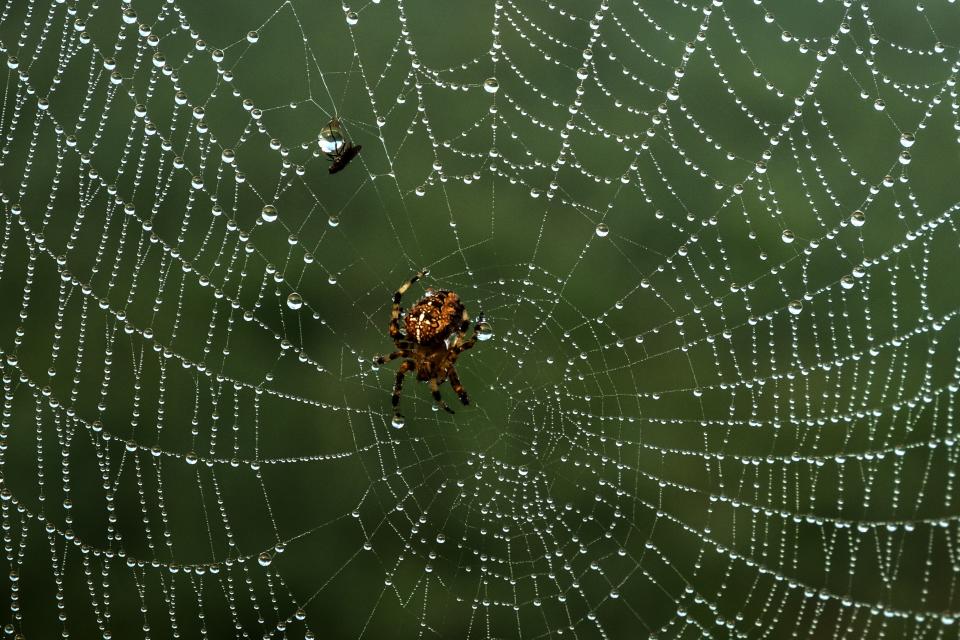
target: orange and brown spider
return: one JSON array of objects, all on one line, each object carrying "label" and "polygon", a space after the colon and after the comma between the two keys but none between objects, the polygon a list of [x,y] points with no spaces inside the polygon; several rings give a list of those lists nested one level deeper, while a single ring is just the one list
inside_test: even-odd
[{"label": "orange and brown spider", "polygon": [[417,380],[428,381],[434,399],[438,406],[450,413],[454,413],[441,398],[439,387],[447,378],[463,405],[469,405],[469,399],[453,365],[462,352],[473,347],[478,339],[483,340],[491,334],[481,315],[471,337],[464,338],[471,321],[467,311],[455,292],[446,290],[430,291],[407,312],[404,322],[405,334],[400,329],[401,297],[413,284],[426,275],[426,270],[421,270],[400,286],[394,294],[388,335],[394,340],[396,350],[388,355],[374,357],[375,364],[380,365],[398,358],[405,358],[397,371],[392,400],[394,411],[394,426],[402,426],[403,420],[397,409],[399,403],[404,376],[408,371],[416,371]]}]

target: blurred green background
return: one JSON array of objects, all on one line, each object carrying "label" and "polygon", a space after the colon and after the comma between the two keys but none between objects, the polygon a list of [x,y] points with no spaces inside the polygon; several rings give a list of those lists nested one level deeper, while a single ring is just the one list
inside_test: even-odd
[{"label": "blurred green background", "polygon": [[[3,243],[0,252],[0,351],[4,355],[3,524],[11,606],[6,634],[47,637],[319,638],[945,637],[957,608],[955,403],[957,378],[957,103],[955,81],[960,25],[954,3],[724,2],[377,2],[350,7],[318,1],[9,3],[0,17],[0,40],[10,60],[2,114]],[[407,425],[391,429],[389,398],[396,364],[372,370],[371,357],[393,349],[386,331],[393,291],[422,265],[431,269],[425,285],[458,291],[474,319],[482,312],[495,332],[456,364],[473,404],[435,413],[427,387],[408,376],[401,403]],[[333,177],[315,137],[335,114],[363,153]],[[279,219],[263,222],[263,206],[274,205]]]}]

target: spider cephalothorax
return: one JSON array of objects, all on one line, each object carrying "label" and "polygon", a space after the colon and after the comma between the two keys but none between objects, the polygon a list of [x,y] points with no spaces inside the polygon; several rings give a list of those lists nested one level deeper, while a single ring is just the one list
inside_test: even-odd
[{"label": "spider cephalothorax", "polygon": [[398,369],[392,399],[392,403],[395,409],[394,426],[403,425],[403,419],[397,411],[404,375],[410,371],[415,371],[419,381],[429,381],[433,397],[438,406],[449,412],[453,413],[440,396],[439,385],[448,379],[452,387],[464,405],[469,404],[469,398],[458,377],[454,364],[462,352],[473,347],[478,339],[484,339],[490,335],[489,329],[480,316],[471,337],[464,338],[470,323],[468,312],[455,292],[446,290],[430,291],[408,311],[404,320],[405,334],[400,329],[401,297],[415,282],[426,275],[426,271],[422,270],[400,286],[394,294],[389,331],[397,350],[386,356],[377,356],[373,361],[378,365],[400,358],[405,359]]}]

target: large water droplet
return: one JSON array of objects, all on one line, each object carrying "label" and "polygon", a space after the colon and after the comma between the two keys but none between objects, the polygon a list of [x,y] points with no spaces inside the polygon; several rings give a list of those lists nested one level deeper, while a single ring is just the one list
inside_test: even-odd
[{"label": "large water droplet", "polygon": [[908,148],[914,145],[915,139],[914,134],[909,132],[903,132],[900,138],[900,143],[904,148]]},{"label": "large water droplet", "polygon": [[391,426],[396,429],[404,428],[403,427],[405,424],[405,418],[401,415],[397,414],[393,416],[391,422]]},{"label": "large water droplet", "polygon": [[277,220],[278,214],[277,210],[274,205],[270,204],[266,204],[262,209],[261,214],[262,219],[266,222],[273,222]]},{"label": "large water droplet", "polygon": [[596,226],[595,232],[598,237],[606,237],[609,233],[609,227],[605,223],[601,223]]},{"label": "large water droplet", "polygon": [[265,567],[269,566],[272,562],[272,556],[266,552],[262,552],[258,557],[258,562],[261,566]]},{"label": "large water droplet", "polygon": [[357,24],[359,20],[358,16],[355,12],[351,11],[346,14],[346,22],[349,26],[353,26]]},{"label": "large water droplet", "polygon": [[803,302],[800,300],[792,300],[788,305],[788,309],[790,313],[794,315],[798,315],[802,312],[803,306]]},{"label": "large water droplet", "polygon": [[851,214],[850,218],[850,222],[853,226],[858,227],[862,227],[865,223],[865,215],[861,210],[856,210]]},{"label": "large water droplet", "polygon": [[331,120],[321,131],[318,137],[320,148],[324,154],[337,154],[346,143],[340,124],[337,120]]},{"label": "large water droplet", "polygon": [[291,309],[296,310],[301,308],[303,304],[303,300],[301,295],[297,292],[293,292],[288,295],[287,302],[287,306]]},{"label": "large water droplet", "polygon": [[795,235],[793,231],[789,229],[784,229],[781,235],[782,242],[789,244],[795,241]]},{"label": "large water droplet", "polygon": [[499,84],[496,78],[492,77],[486,79],[483,84],[484,90],[489,93],[494,94],[499,90]]},{"label": "large water droplet", "polygon": [[493,337],[493,332],[492,328],[490,324],[484,321],[479,323],[476,328],[477,339],[481,341],[487,341]]}]

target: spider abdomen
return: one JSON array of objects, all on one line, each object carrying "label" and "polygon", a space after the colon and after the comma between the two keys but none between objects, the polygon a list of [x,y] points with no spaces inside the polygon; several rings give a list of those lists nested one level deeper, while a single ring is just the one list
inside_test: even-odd
[{"label": "spider abdomen", "polygon": [[427,296],[422,299],[408,311],[405,320],[406,335],[422,345],[446,339],[457,326],[457,321],[463,313],[463,309],[456,292],[441,291],[431,295]]}]

